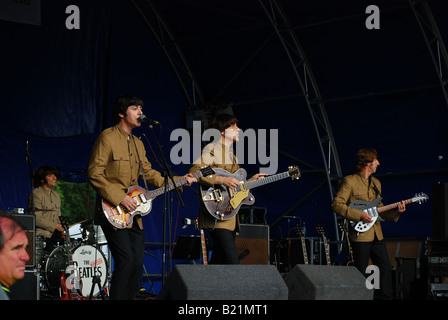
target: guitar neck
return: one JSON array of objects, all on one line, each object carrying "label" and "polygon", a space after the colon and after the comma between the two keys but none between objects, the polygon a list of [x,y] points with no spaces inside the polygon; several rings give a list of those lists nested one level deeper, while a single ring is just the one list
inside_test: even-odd
[{"label": "guitar neck", "polygon": [[331,265],[331,263],[329,251],[329,247],[327,239],[325,235],[322,235],[324,246],[325,253],[327,265]]},{"label": "guitar neck", "polygon": [[270,176],[265,177],[265,178],[252,181],[246,182],[246,185],[248,189],[252,189],[263,185],[278,181],[289,177],[290,175],[288,171],[282,173]]},{"label": "guitar neck", "polygon": [[[377,208],[378,213],[379,213],[390,210],[396,208],[400,202],[402,201],[391,204],[387,205]],[[409,204],[413,202],[413,200],[411,199],[406,199],[408,200],[403,200],[403,201],[405,204]]]},{"label": "guitar neck", "polygon": [[203,264],[206,265],[208,264],[207,252],[206,247],[204,231],[201,228],[201,244],[202,250]]},{"label": "guitar neck", "polygon": [[[149,199],[153,199],[162,194],[166,191],[170,191],[174,189],[184,185],[188,183],[185,177],[183,177],[183,178],[176,181],[165,186],[163,186],[157,189],[153,190],[150,191],[145,194],[145,198]],[[198,178],[202,176],[202,172],[198,172],[193,174],[193,178]]]}]

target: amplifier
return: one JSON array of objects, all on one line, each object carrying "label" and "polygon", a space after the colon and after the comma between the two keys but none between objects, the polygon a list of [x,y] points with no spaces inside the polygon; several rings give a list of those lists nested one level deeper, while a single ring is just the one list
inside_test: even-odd
[{"label": "amplifier", "polygon": [[240,264],[250,265],[259,264],[269,264],[269,226],[267,225],[244,224],[240,224],[240,231],[236,239],[236,245],[238,253],[240,260]]}]

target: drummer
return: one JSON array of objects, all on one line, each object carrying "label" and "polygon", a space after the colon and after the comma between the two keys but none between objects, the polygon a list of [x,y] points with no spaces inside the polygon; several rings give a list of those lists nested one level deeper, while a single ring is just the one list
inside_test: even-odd
[{"label": "drummer", "polygon": [[64,230],[60,222],[59,218],[61,215],[61,204],[60,195],[54,190],[59,176],[59,171],[55,168],[48,166],[42,166],[36,170],[34,177],[34,184],[36,188],[32,192],[32,204],[36,219],[36,236],[43,236],[46,244],[45,250],[50,253],[59,240],[64,238],[65,236]]}]

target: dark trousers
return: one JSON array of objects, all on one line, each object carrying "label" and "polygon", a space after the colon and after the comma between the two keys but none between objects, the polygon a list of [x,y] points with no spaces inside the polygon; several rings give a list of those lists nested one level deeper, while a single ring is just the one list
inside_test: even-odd
[{"label": "dark trousers", "polygon": [[114,262],[114,267],[111,280],[109,295],[111,300],[131,300],[135,298],[138,292],[142,278],[142,274],[144,255],[144,231],[139,229],[137,223],[133,224],[132,228],[120,229],[115,229],[106,221],[101,225],[107,240]]},{"label": "dark trousers", "polygon": [[225,229],[216,229],[212,230],[209,230],[209,232],[213,242],[213,249],[210,261],[210,264],[239,264],[238,254],[235,242],[236,233]]},{"label": "dark trousers", "polygon": [[376,292],[376,296],[381,299],[393,299],[392,280],[392,274],[391,265],[389,260],[386,246],[384,240],[378,241],[375,236],[375,240],[371,242],[351,242],[353,252],[354,264],[362,274],[366,274],[366,269],[369,263],[369,257],[371,260],[373,265],[375,265],[379,268],[380,274],[380,289]]}]

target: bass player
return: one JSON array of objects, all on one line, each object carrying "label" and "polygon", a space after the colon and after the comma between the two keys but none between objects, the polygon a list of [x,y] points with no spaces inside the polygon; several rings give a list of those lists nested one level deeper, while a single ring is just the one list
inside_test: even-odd
[{"label": "bass player", "polygon": [[[137,295],[142,275],[144,252],[144,235],[141,217],[136,216],[135,221],[130,228],[118,229],[112,226],[106,218],[101,208],[101,197],[114,206],[120,205],[129,212],[137,210],[137,201],[125,193],[130,187],[138,184],[138,179],[143,176],[140,167],[141,166],[147,183],[158,188],[164,185],[165,180],[159,172],[153,169],[146,156],[145,148],[142,141],[135,137],[132,133],[133,129],[141,126],[141,121],[143,102],[139,96],[132,94],[126,94],[117,98],[114,104],[112,114],[114,126],[103,131],[97,139],[92,149],[88,170],[88,178],[90,183],[95,189],[97,193],[97,207],[95,219],[95,223],[101,225],[104,232],[115,263],[110,286],[110,300],[133,300]],[[185,178],[189,185],[197,181],[190,173],[182,177],[174,177],[175,181]]]}]

